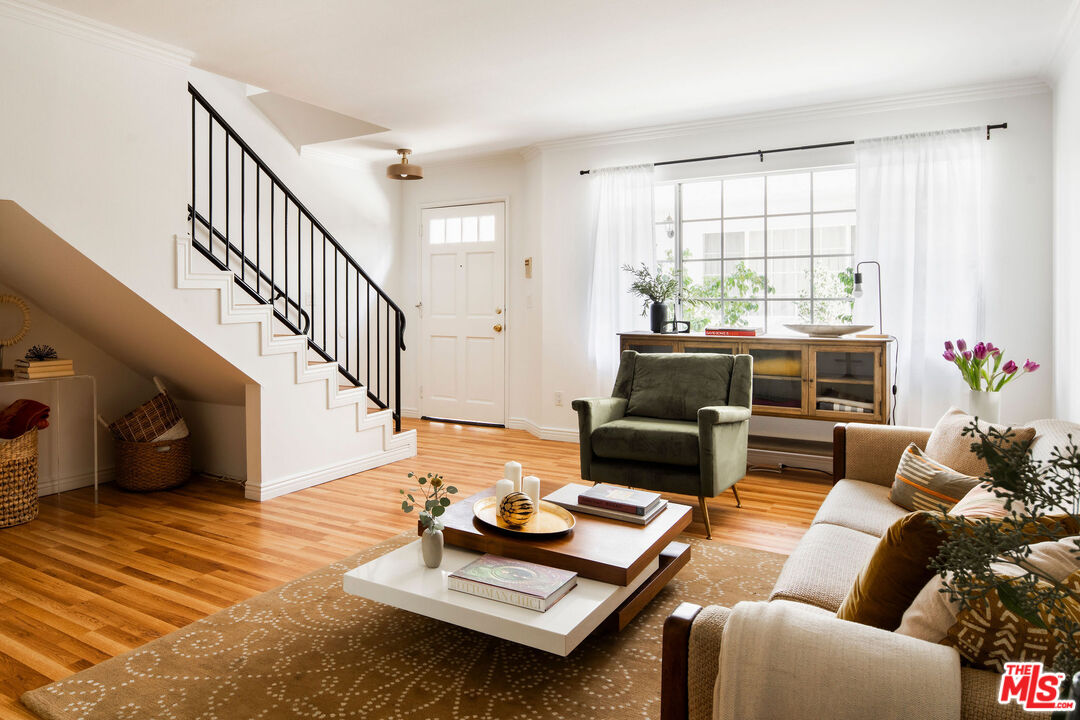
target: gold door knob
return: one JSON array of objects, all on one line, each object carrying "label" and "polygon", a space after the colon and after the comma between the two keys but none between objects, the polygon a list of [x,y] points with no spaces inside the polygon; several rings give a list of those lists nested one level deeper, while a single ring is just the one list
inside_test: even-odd
[{"label": "gold door knob", "polygon": [[502,324],[496,324],[494,325],[493,326],[493,330],[497,333],[501,332],[503,328]]}]

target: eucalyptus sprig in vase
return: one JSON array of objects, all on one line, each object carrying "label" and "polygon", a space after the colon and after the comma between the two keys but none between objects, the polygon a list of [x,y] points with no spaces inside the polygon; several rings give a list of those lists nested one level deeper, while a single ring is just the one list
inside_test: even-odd
[{"label": "eucalyptus sprig in vase", "polygon": [[1040,364],[1028,359],[1021,368],[1013,360],[1004,361],[1001,348],[995,346],[990,342],[979,342],[969,349],[965,339],[959,339],[954,343],[946,340],[943,358],[957,367],[969,388],[968,409],[969,413],[989,422],[997,423],[1000,415],[1000,392],[1008,384],[1020,376],[1039,370]]},{"label": "eucalyptus sprig in vase", "polygon": [[669,319],[670,302],[674,301],[678,294],[678,271],[667,271],[660,265],[654,274],[644,262],[638,267],[628,264],[622,265],[622,270],[631,274],[634,278],[629,287],[630,293],[642,298],[642,316],[649,314],[651,331],[655,333],[662,332]]},{"label": "eucalyptus sprig in vase", "polygon": [[457,494],[458,490],[455,486],[448,485],[442,475],[431,473],[421,476],[409,471],[407,477],[418,485],[408,490],[404,489],[399,491],[403,497],[401,507],[405,513],[410,513],[422,505],[416,498],[418,494],[423,500],[423,509],[419,511],[419,520],[425,529],[421,539],[421,548],[424,561],[428,568],[437,568],[441,564],[444,542],[442,531],[444,526],[440,518],[451,503],[449,495]]}]

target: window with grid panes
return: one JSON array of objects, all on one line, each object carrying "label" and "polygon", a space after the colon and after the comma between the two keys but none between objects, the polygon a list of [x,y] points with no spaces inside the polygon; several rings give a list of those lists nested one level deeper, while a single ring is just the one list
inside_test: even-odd
[{"label": "window with grid panes", "polygon": [[665,183],[655,186],[655,229],[656,257],[664,269],[679,271],[681,294],[679,318],[690,322],[694,332],[709,326],[759,327],[770,333],[788,333],[785,323],[852,323],[853,256],[856,234],[855,167],[843,166]]}]

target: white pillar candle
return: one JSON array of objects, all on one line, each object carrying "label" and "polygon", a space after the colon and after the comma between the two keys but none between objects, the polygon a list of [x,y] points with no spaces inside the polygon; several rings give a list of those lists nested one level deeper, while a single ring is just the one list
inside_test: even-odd
[{"label": "white pillar candle", "polygon": [[529,496],[533,503],[534,507],[539,507],[540,493],[540,481],[538,477],[532,476],[527,476],[522,481],[522,491]]},{"label": "white pillar candle", "polygon": [[512,482],[508,479],[504,478],[497,481],[495,487],[496,509],[500,506],[505,496],[513,490]]},{"label": "white pillar candle", "polygon": [[513,491],[522,491],[522,468],[521,464],[515,461],[508,461],[504,467],[504,477],[512,483]]}]

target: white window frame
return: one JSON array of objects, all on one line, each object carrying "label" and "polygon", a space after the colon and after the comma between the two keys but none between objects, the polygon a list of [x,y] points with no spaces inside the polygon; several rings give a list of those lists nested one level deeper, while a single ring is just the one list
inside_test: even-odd
[{"label": "white window frame", "polygon": [[[852,268],[855,263],[858,221],[857,207],[822,211],[814,209],[813,173],[855,168],[853,163],[773,171],[681,179],[657,182],[656,187],[674,185],[674,214],[670,223],[667,219],[654,221],[654,229],[670,225],[674,228],[674,263],[657,258],[658,264],[673,266],[678,270],[678,317],[683,318],[683,241],[682,186],[702,182],[710,182],[759,177],[766,178],[763,184],[763,214],[757,215],[724,217],[723,205],[725,201],[722,195],[720,218],[694,218],[686,222],[721,222],[720,257],[696,258],[690,261],[695,263],[716,262],[720,264],[722,278],[726,277],[726,261],[762,261],[765,289],[762,297],[741,298],[737,297],[699,298],[710,303],[745,302],[759,303],[763,309],[763,326],[768,332],[775,333],[769,326],[769,303],[790,302],[810,302],[810,319],[815,317],[815,303],[833,301],[848,302],[852,297],[816,297],[815,292],[815,260],[838,257],[850,259]],[[810,173],[810,204],[807,212],[781,213],[768,213],[768,177],[781,175]],[[805,254],[769,256],[769,218],[807,216],[810,220],[810,252]],[[769,282],[769,260],[791,260],[810,259],[810,292],[808,297],[769,296],[768,292]],[[850,253],[815,253],[814,219],[818,216],[846,214],[855,212],[856,222]],[[723,227],[725,221],[755,219],[763,219],[763,255],[727,258]]]}]

